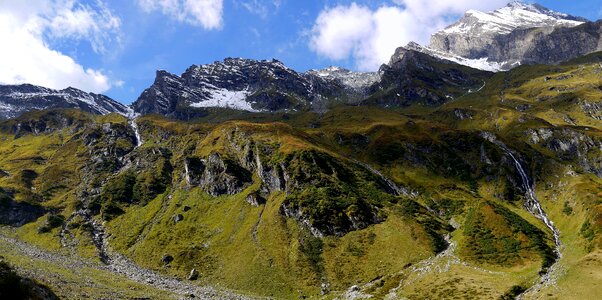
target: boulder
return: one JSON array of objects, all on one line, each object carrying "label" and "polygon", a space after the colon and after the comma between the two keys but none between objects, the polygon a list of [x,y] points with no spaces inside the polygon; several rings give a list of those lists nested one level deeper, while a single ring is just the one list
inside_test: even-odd
[{"label": "boulder", "polygon": [[188,277],[188,280],[194,281],[192,280],[197,280],[199,276],[199,272],[195,269],[192,269]]},{"label": "boulder", "polygon": [[164,254],[161,260],[165,265],[167,265],[171,263],[174,259],[173,256],[172,256],[168,254]]}]

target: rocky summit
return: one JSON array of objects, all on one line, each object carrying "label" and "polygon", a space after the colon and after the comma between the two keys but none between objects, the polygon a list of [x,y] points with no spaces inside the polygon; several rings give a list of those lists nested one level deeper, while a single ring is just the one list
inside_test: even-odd
[{"label": "rocky summit", "polygon": [[600,23],[552,11],[537,4],[525,4],[521,2],[512,2],[505,7],[491,12],[469,11],[459,21],[432,35],[430,43],[428,47],[440,55],[467,65],[483,69],[498,70],[507,70],[523,64],[555,64],[575,57],[602,50],[600,46]]},{"label": "rocky summit", "polygon": [[598,52],[600,24],[546,9],[538,5],[514,2],[489,14],[470,10],[460,21],[435,34],[429,46],[412,43],[399,47],[377,72],[357,72],[338,67],[298,72],[278,61],[231,58],[205,65],[192,65],[181,76],[158,70],[153,83],[128,107],[107,97],[70,88],[59,91],[31,85],[0,85],[0,299],[495,299],[599,299],[602,271],[602,52]]},{"label": "rocky summit", "polygon": [[311,72],[305,74],[299,73],[287,67],[277,60],[267,61],[259,61],[247,59],[228,58],[221,62],[217,62],[208,65],[192,66],[180,76],[174,75],[164,71],[158,71],[155,81],[151,87],[144,91],[138,99],[132,106],[135,111],[142,114],[154,113],[181,118],[191,118],[202,114],[203,109],[217,107],[254,112],[287,111],[296,111],[322,107],[334,99],[350,97],[346,91],[353,93],[353,89],[337,78],[327,78]]}]

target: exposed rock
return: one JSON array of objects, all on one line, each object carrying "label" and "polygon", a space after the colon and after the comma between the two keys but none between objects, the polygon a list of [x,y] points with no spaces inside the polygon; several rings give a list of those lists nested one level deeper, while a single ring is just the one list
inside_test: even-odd
[{"label": "exposed rock", "polygon": [[155,113],[182,119],[189,119],[204,115],[203,109],[218,107],[249,111],[277,111],[309,109],[328,98],[341,98],[345,96],[345,86],[339,81],[324,79],[314,74],[300,74],[288,68],[277,60],[265,61],[235,58],[228,58],[221,62],[199,66],[193,65],[180,76],[163,71],[158,71],[153,85],[144,91],[133,105],[134,110],[138,113],[143,114]]},{"label": "exposed rock", "polygon": [[174,259],[173,256],[172,256],[168,254],[164,254],[161,260],[165,265],[167,265],[171,263]]},{"label": "exposed rock", "polygon": [[188,279],[189,280],[193,281],[198,279],[199,275],[200,275],[198,271],[196,269],[192,269],[189,274]]},{"label": "exposed rock", "polygon": [[460,120],[464,120],[471,119],[473,118],[473,114],[471,111],[460,109],[454,109],[454,115]]},{"label": "exposed rock", "polygon": [[602,102],[597,102],[581,101],[580,104],[581,109],[590,117],[593,119],[602,121]]},{"label": "exposed rock", "polygon": [[363,101],[363,104],[374,104],[386,107],[403,107],[418,103],[429,106],[436,106],[468,93],[475,91],[481,88],[486,79],[490,77],[492,73],[474,69],[449,61],[440,59],[410,48],[399,47],[388,64],[380,67],[381,80],[370,88],[371,97]]},{"label": "exposed rock", "polygon": [[380,74],[376,72],[356,72],[334,66],[333,66],[320,70],[311,70],[306,73],[322,78],[339,82],[351,90],[356,92],[360,95],[365,94],[367,88],[380,80]]},{"label": "exposed rock", "polygon": [[204,171],[202,176],[200,179],[200,185],[205,191],[213,196],[228,195],[232,195],[240,193],[244,188],[252,183],[252,179],[251,172],[243,168],[235,162],[227,159],[226,160],[222,159],[220,155],[215,153],[210,155],[204,162]]},{"label": "exposed rock", "polygon": [[189,212],[187,211],[191,210],[191,207],[188,206],[184,206],[183,209],[184,212]]},{"label": "exposed rock", "polygon": [[582,132],[566,128],[542,128],[535,130],[531,129],[526,131],[531,143],[540,145],[556,153],[560,159],[567,161],[576,163],[583,171],[592,173],[602,178],[602,140],[593,137]]},{"label": "exposed rock", "polygon": [[178,223],[184,220],[184,216],[182,214],[178,214],[173,217],[175,218],[173,218],[175,223]]},{"label": "exposed rock", "polygon": [[256,207],[266,203],[266,200],[257,192],[255,192],[250,194],[246,197],[246,201],[250,204]]}]

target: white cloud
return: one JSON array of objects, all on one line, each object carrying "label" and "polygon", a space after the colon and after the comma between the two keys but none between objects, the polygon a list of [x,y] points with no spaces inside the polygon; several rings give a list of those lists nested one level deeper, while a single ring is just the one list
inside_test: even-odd
[{"label": "white cloud", "polygon": [[49,26],[50,35],[55,38],[65,38],[86,39],[90,40],[94,51],[102,53],[106,52],[105,44],[110,43],[115,36],[118,40],[119,35],[118,31],[121,24],[121,20],[113,15],[109,9],[101,2],[97,2],[96,9],[79,4],[78,5],[72,4],[64,7],[56,12],[56,15],[51,18]]},{"label": "white cloud", "polygon": [[7,84],[29,83],[57,89],[61,89],[71,86],[84,90],[94,92],[103,92],[111,88],[111,80],[100,71],[83,67],[72,58],[51,48],[47,41],[61,39],[88,40],[96,52],[105,52],[105,44],[118,35],[120,20],[112,15],[102,2],[97,2],[94,7],[81,5],[76,0],[34,0],[25,2],[20,0],[1,0],[0,5],[0,40],[4,41],[0,51],[0,83]]},{"label": "white cloud", "polygon": [[320,55],[333,60],[342,60],[351,57],[355,60],[359,70],[376,70],[383,63],[387,62],[397,47],[405,45],[411,40],[426,45],[431,34],[449,24],[449,17],[460,14],[470,9],[475,9],[487,11],[498,8],[509,2],[508,0],[492,0],[488,1],[478,0],[395,0],[388,5],[384,5],[374,10],[362,5],[354,3],[326,8],[318,15],[310,34],[310,48]]},{"label": "white cloud", "polygon": [[196,26],[200,26],[207,30],[218,29],[222,28],[223,4],[223,0],[138,0],[138,4],[147,12],[151,12],[157,10],[181,22],[185,22]]},{"label": "white cloud", "polygon": [[239,4],[251,13],[255,14],[265,19],[270,13],[276,11],[280,8],[281,4],[281,0],[246,0],[244,1],[240,1]]}]

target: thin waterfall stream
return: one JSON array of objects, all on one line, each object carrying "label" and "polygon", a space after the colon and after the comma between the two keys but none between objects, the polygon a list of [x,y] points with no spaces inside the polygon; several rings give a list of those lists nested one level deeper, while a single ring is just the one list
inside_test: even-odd
[{"label": "thin waterfall stream", "polygon": [[142,145],[143,141],[140,133],[138,125],[136,121],[138,114],[131,113],[127,115],[128,121],[128,123],[133,130],[135,135],[136,141],[136,148]]},{"label": "thin waterfall stream", "polygon": [[544,274],[542,274],[539,282],[528,289],[516,298],[522,300],[522,296],[532,291],[538,290],[540,287],[549,285],[554,283],[553,272],[557,266],[562,255],[561,248],[560,232],[549,218],[536,195],[534,190],[535,180],[530,178],[517,157],[504,143],[496,139],[495,135],[485,132],[481,135],[486,139],[500,147],[512,160],[516,169],[521,177],[522,186],[525,191],[525,196],[526,200],[524,205],[527,211],[537,218],[542,221],[545,226],[552,232],[555,246],[554,250],[556,257],[554,263],[546,269]]}]

